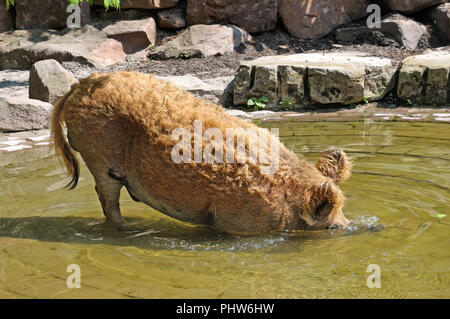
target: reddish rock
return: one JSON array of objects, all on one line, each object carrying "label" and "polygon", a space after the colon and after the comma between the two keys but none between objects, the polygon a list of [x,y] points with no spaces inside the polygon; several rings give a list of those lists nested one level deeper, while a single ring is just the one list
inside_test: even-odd
[{"label": "reddish rock", "polygon": [[384,0],[386,3],[392,10],[407,13],[414,13],[426,8],[437,4],[444,3],[447,1],[445,0]]},{"label": "reddish rock", "polygon": [[87,64],[93,65],[97,67],[102,67],[114,64],[115,63],[124,61],[126,57],[126,53],[123,47],[122,43],[114,39],[106,39],[98,45],[99,46],[87,54],[87,60],[86,58]]},{"label": "reddish rock", "polygon": [[80,29],[75,29],[67,31],[45,30],[17,30],[12,33],[0,33],[0,68],[12,68],[27,69],[31,68],[32,64],[41,60],[54,59],[59,62],[72,61],[100,68],[119,62],[125,61],[126,56],[122,43],[112,38],[108,38],[106,34],[89,25],[86,25]]},{"label": "reddish rock", "polygon": [[202,1],[196,0],[187,0],[187,7],[186,18],[188,25],[203,24],[226,23],[235,25],[244,29],[249,32],[261,32],[271,30],[275,28],[277,20],[277,0],[206,0]]},{"label": "reddish rock", "polygon": [[[17,15],[16,18],[16,25],[17,29],[32,29],[36,28],[43,29],[63,29],[67,27],[67,18],[73,13],[67,13],[67,9],[69,5],[68,1],[54,0],[42,0],[38,1],[34,0],[15,0],[15,6]],[[87,24],[90,20],[90,5],[86,2],[81,3],[81,25]]]},{"label": "reddish rock", "polygon": [[116,40],[122,43],[124,50],[128,55],[147,48],[150,44],[154,45],[156,42],[156,24],[154,18],[146,18],[148,19],[134,20],[124,20],[113,23],[106,27],[102,30],[108,37]]},{"label": "reddish rock", "polygon": [[[120,8],[123,9],[159,9],[175,7],[178,3],[179,0],[121,0],[120,3]],[[104,0],[94,0],[94,4],[99,6],[103,6],[104,4]]]},{"label": "reddish rock", "polygon": [[324,0],[282,0],[280,7],[280,15],[285,26],[290,34],[298,38],[309,39],[321,38],[331,32],[337,26],[356,20],[363,18],[367,15],[367,7],[370,3],[370,0],[338,0],[334,1]]},{"label": "reddish rock", "polygon": [[12,27],[13,29],[13,21],[10,15],[6,9],[5,1],[0,1],[0,33],[2,32],[9,31]]}]

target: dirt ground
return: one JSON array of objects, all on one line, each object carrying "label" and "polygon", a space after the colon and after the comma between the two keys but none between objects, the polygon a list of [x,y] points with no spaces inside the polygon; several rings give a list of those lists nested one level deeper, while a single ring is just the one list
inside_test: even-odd
[{"label": "dirt ground", "polygon": [[[260,56],[277,55],[284,55],[309,52],[323,52],[356,51],[365,52],[372,56],[391,58],[394,62],[399,63],[407,56],[420,54],[427,49],[448,46],[443,37],[430,21],[422,20],[421,22],[428,28],[428,35],[422,38],[417,49],[413,51],[403,50],[395,40],[376,31],[363,38],[356,38],[352,44],[339,44],[332,33],[323,39],[307,40],[297,39],[289,35],[281,24],[275,30],[259,34],[252,34],[253,40],[240,46],[235,52],[223,55],[203,58],[177,59],[155,61],[137,56],[128,56],[127,61],[110,66],[104,69],[91,69],[88,73],[95,72],[136,71],[161,75],[176,75],[195,74],[200,78],[221,76],[234,74],[243,60],[251,60]],[[158,45],[176,36],[177,31],[159,30],[158,31]],[[86,66],[82,66],[75,63],[65,63],[65,67],[75,73],[79,73],[81,68],[86,74]],[[364,22],[349,24],[345,27],[360,25]]]}]

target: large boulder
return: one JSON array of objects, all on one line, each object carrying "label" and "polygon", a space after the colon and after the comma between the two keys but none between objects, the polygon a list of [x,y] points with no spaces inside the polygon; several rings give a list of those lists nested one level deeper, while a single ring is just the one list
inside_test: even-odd
[{"label": "large boulder", "polygon": [[37,100],[20,97],[8,97],[6,98],[0,98],[0,132],[6,132],[31,130],[47,128],[50,114],[53,106],[49,103]]},{"label": "large boulder", "polygon": [[[67,9],[69,5],[69,1],[53,0],[42,0],[38,1],[34,0],[16,0],[15,2],[16,14],[16,29],[32,29],[36,28],[43,29],[63,29],[67,27],[67,18],[73,13],[68,13]],[[80,3],[81,15],[81,24],[84,25],[90,21],[90,5],[86,2]]]},{"label": "large boulder", "polygon": [[0,33],[7,31],[8,31],[13,28],[13,21],[8,11],[7,12],[5,1],[0,1]]},{"label": "large boulder", "polygon": [[233,51],[242,43],[250,40],[251,36],[245,31],[235,26],[217,25],[195,25],[186,29],[175,38],[161,45],[149,53],[149,57],[157,59],[166,59],[182,57],[186,58],[195,57],[204,57],[223,54]]},{"label": "large boulder", "polygon": [[277,21],[277,0],[206,0],[202,1],[194,0],[187,0],[187,8],[186,17],[188,25],[202,24],[226,23],[235,25],[244,29],[249,32],[262,32],[271,30],[275,28]]},{"label": "large boulder", "polygon": [[[178,3],[179,0],[120,0],[120,8],[123,9],[159,9],[175,7]],[[94,0],[94,4],[100,6],[104,6],[104,0]]]},{"label": "large boulder", "polygon": [[67,61],[72,61],[96,67],[104,67],[114,63],[125,61],[126,54],[121,43],[114,39],[108,38],[106,34],[89,25],[87,25],[79,29],[69,30],[65,32],[48,30],[47,31],[33,30],[17,30],[11,33],[6,33],[0,34],[0,68],[30,69],[35,62],[48,59],[54,59],[60,62]]},{"label": "large boulder", "polygon": [[364,54],[355,52],[321,53],[299,54],[284,56],[270,56],[242,62],[236,75],[234,85],[234,105],[246,104],[249,98],[259,98],[264,96],[268,98],[268,106],[272,108],[280,108],[280,102],[283,102],[283,108],[289,104],[294,108],[315,104],[345,104],[350,105],[356,103],[378,100],[384,97],[395,86],[395,75],[397,70],[389,59],[364,56]]},{"label": "large boulder", "polygon": [[419,11],[426,8],[437,4],[444,3],[447,1],[445,0],[384,0],[385,2],[392,10],[411,14]]},{"label": "large boulder", "polygon": [[398,97],[402,100],[407,101],[411,104],[416,103],[427,105],[431,105],[446,106],[450,101],[450,81],[449,77],[450,71],[450,51],[445,51],[435,51],[427,52],[423,54],[409,57],[403,60],[399,75],[397,90]]},{"label": "large boulder", "polygon": [[72,73],[66,70],[55,60],[44,60],[34,63],[30,71],[29,84],[29,99],[37,99],[43,101],[48,102],[53,104],[58,98],[70,91],[72,85],[78,82],[75,78]]},{"label": "large boulder", "polygon": [[125,20],[114,22],[107,26],[102,30],[108,37],[121,42],[124,50],[128,54],[132,54],[138,51],[145,49],[150,45],[154,45],[156,42],[156,24],[154,19],[150,17],[145,19],[135,20]]},{"label": "large boulder", "polygon": [[295,37],[303,39],[311,39],[320,38],[328,34],[337,26],[356,20],[360,19],[367,15],[367,7],[371,1],[369,0],[337,0],[333,1],[325,0],[282,0],[280,7],[280,16],[288,32]]},{"label": "large boulder", "polygon": [[398,14],[395,14],[382,20],[381,25],[381,32],[391,35],[394,38],[404,47],[409,50],[415,50],[417,47],[420,40],[427,32],[427,30],[425,26],[411,19],[402,16]]},{"label": "large boulder", "polygon": [[450,40],[450,3],[446,3],[441,5],[440,5],[431,9],[430,9],[429,13],[431,18],[433,22],[437,27],[443,34],[447,39],[449,42]]}]

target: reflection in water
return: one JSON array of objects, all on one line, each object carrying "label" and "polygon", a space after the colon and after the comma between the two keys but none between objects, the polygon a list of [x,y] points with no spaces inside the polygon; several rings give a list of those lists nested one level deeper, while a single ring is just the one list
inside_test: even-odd
[{"label": "reflection in water", "polygon": [[[450,243],[450,226],[448,218],[435,218],[439,214],[448,214],[448,199],[450,184],[448,142],[450,138],[446,124],[406,123],[365,123],[273,123],[265,126],[280,128],[280,139],[291,149],[312,161],[323,151],[332,146],[343,148],[354,160],[354,174],[342,187],[347,197],[344,213],[352,222],[347,230],[321,231],[276,232],[252,237],[240,237],[215,232],[206,227],[182,223],[161,214],[142,204],[133,202],[124,191],[121,203],[127,226],[117,229],[105,223],[93,186],[93,179],[84,166],[81,173],[83,179],[75,191],[60,188],[67,182],[64,173],[53,157],[42,160],[22,161],[28,157],[17,151],[21,163],[0,167],[0,297],[49,297],[122,298],[139,297],[184,298],[230,298],[373,297],[449,297]],[[81,290],[70,290],[65,286],[67,264],[80,264],[83,276]],[[366,266],[373,263],[381,266],[383,289],[369,289],[366,285]]]},{"label": "reflection in water", "polygon": [[380,231],[384,226],[373,222],[378,219],[372,215],[351,224],[347,230],[337,231],[316,231],[276,232],[248,237],[243,237],[215,232],[206,227],[201,226],[191,227],[173,227],[171,220],[158,220],[153,222],[140,218],[127,219],[127,224],[118,228],[98,218],[46,217],[33,216],[22,218],[0,218],[0,237],[27,238],[41,241],[90,244],[104,244],[120,246],[133,246],[145,249],[152,249],[163,250],[170,249],[190,251],[198,250],[203,251],[213,250],[226,251],[250,251],[254,250],[275,251],[282,249],[286,250],[297,249],[305,239],[320,239],[331,238],[344,235],[354,235],[368,231]]}]

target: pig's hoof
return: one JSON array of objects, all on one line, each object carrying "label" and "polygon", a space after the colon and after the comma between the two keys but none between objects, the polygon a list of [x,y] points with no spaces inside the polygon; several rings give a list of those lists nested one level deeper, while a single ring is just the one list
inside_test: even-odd
[{"label": "pig's hoof", "polygon": [[125,220],[122,218],[107,218],[106,221],[107,224],[112,226],[115,227],[120,227],[124,225],[125,225]]}]

